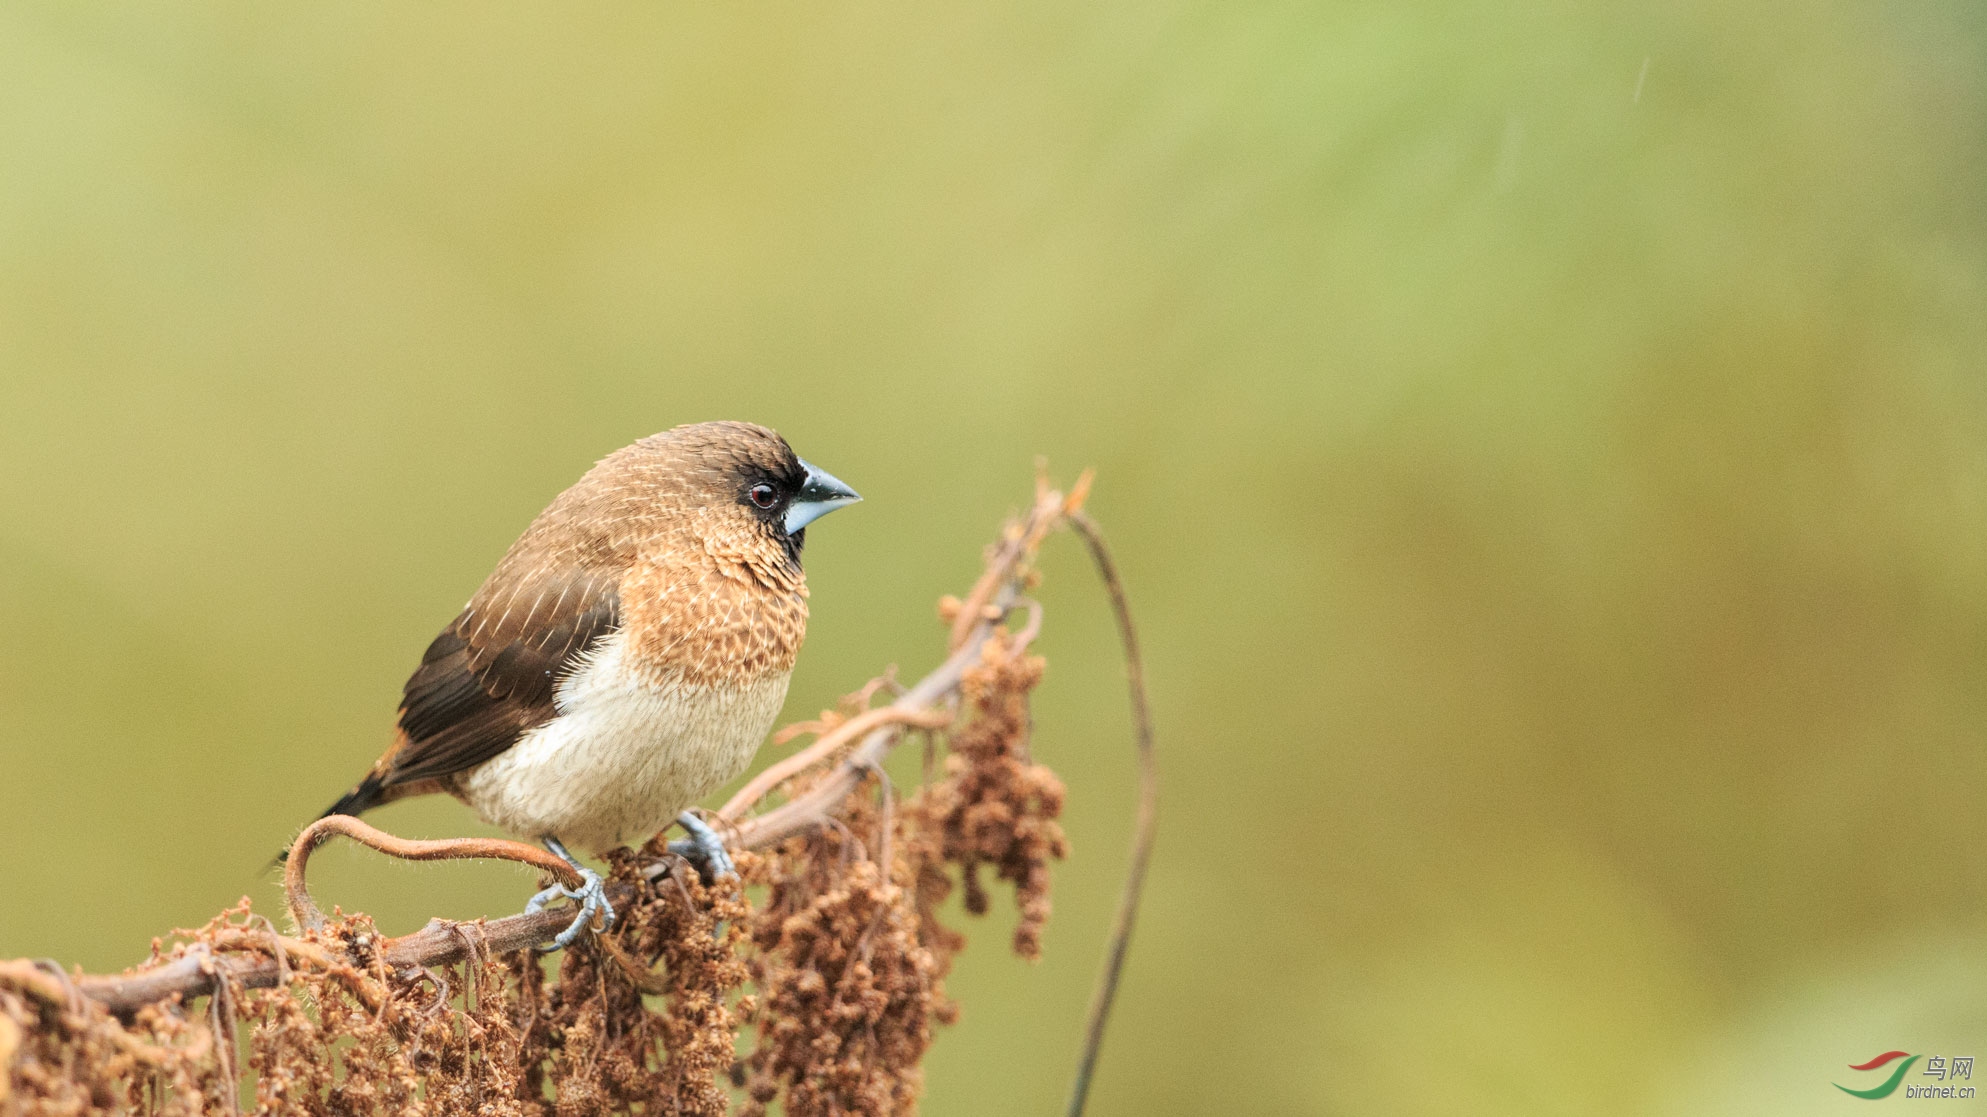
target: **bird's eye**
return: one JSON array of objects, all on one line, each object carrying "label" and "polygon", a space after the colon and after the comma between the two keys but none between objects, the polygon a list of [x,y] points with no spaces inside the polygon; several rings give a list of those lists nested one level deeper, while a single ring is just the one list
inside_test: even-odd
[{"label": "bird's eye", "polygon": [[761,509],[771,509],[777,502],[778,496],[777,491],[772,485],[765,483],[760,483],[755,485],[749,490],[748,495],[755,506]]}]

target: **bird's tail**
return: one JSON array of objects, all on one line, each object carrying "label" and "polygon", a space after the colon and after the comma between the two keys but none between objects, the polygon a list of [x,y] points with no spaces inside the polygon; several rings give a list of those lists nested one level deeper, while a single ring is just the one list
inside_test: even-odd
[{"label": "bird's tail", "polygon": [[321,814],[320,818],[336,815],[357,816],[385,801],[385,782],[381,773],[375,771],[370,773],[357,785]]},{"label": "bird's tail", "polygon": [[[335,815],[358,816],[367,810],[379,805],[386,799],[384,781],[381,774],[376,771],[370,773],[353,788],[322,813],[319,819]],[[285,865],[289,851],[286,849],[276,855],[267,868],[279,868]]]}]

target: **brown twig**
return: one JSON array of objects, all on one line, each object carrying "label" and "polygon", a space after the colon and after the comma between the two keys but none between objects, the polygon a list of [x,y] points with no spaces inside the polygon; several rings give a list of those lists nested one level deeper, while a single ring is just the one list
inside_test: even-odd
[{"label": "brown twig", "polygon": [[569,887],[578,887],[584,882],[575,869],[557,856],[531,845],[503,839],[477,838],[434,840],[403,839],[383,832],[350,815],[329,815],[314,822],[299,835],[285,859],[285,893],[290,912],[298,926],[310,930],[321,929],[327,922],[307,891],[306,868],[311,852],[331,835],[342,835],[392,857],[415,861],[466,859],[503,859],[527,864],[552,874]]},{"label": "brown twig", "polygon": [[737,793],[717,812],[717,817],[726,823],[734,822],[746,811],[783,783],[832,755],[836,750],[855,738],[886,725],[907,726],[932,729],[945,727],[952,719],[950,712],[938,709],[916,709],[894,705],[868,710],[823,733],[814,743],[764,770]]},{"label": "brown twig", "polygon": [[1069,516],[1078,513],[1088,493],[1093,472],[1085,470],[1067,496],[1048,487],[1045,480],[1038,478],[1037,500],[1026,518],[1009,524],[986,569],[959,606],[953,624],[949,645],[955,652],[983,633],[1005,613],[1004,604],[995,599],[1012,590],[1011,581],[1015,573],[1038,549],[1047,534]]},{"label": "brown twig", "polygon": [[1082,1114],[1132,935],[1157,826],[1158,782],[1155,741],[1136,631],[1115,562],[1096,524],[1078,509],[1067,516],[1068,523],[1086,543],[1111,600],[1124,652],[1139,774],[1139,796],[1129,868],[1107,948],[1106,963],[1093,996],[1084,1043],[1066,1112],[1072,1117]]},{"label": "brown twig", "polygon": [[773,745],[783,745],[800,735],[818,735],[831,731],[850,717],[870,710],[875,694],[879,691],[888,690],[892,697],[900,696],[905,688],[895,680],[896,668],[893,664],[882,674],[872,679],[856,692],[844,698],[836,711],[825,712],[822,719],[794,722],[775,731],[770,739]]},{"label": "brown twig", "polygon": [[[452,964],[471,957],[473,949],[457,928],[474,927],[481,932],[480,945],[484,952],[502,953],[547,943],[571,922],[571,910],[560,908],[465,925],[437,919],[418,932],[383,942],[381,956],[388,969],[403,970]],[[192,954],[126,975],[81,977],[75,980],[82,993],[118,1016],[128,1016],[144,1006],[177,996],[188,999],[213,992],[217,959],[210,955]],[[244,989],[275,987],[287,972],[274,957],[247,957],[225,960],[232,982]],[[305,963],[331,970],[352,964],[321,950]],[[609,900],[619,906],[633,899],[634,888],[624,884],[609,884]],[[295,940],[285,940],[285,949],[290,952],[290,972],[301,968]],[[0,962],[0,979],[18,983],[22,976]],[[242,942],[244,951],[256,947],[252,940]]]}]

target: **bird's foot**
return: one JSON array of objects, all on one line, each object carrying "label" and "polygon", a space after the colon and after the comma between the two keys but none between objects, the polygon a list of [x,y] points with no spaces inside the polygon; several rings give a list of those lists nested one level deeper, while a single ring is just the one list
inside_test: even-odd
[{"label": "bird's foot", "polygon": [[721,875],[736,875],[736,868],[717,832],[691,811],[683,811],[676,820],[690,836],[667,844],[669,851],[683,857],[697,867],[705,883],[712,883]]},{"label": "bird's foot", "polygon": [[535,913],[561,899],[573,899],[580,903],[580,911],[571,924],[550,943],[539,948],[545,952],[568,947],[600,917],[600,930],[611,928],[617,915],[606,896],[604,880],[599,874],[579,862],[555,839],[547,838],[544,843],[549,850],[572,866],[582,878],[582,884],[576,889],[556,883],[533,896],[526,904],[526,913]]}]

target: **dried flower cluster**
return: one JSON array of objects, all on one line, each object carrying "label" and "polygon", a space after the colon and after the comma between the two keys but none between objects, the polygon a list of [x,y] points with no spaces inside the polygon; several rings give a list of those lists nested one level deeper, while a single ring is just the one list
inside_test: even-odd
[{"label": "dried flower cluster", "polygon": [[1056,818],[1062,807],[1062,785],[1047,769],[1027,763],[1028,694],[1042,677],[1042,659],[1019,650],[1022,642],[998,633],[982,649],[982,665],[967,672],[961,686],[974,714],[951,738],[943,776],[892,810],[889,796],[857,795],[845,807],[838,827],[791,840],[767,857],[754,858],[746,877],[768,887],[768,899],[753,924],[753,983],[763,994],[755,1049],[745,1061],[750,1102],[741,1112],[756,1117],[777,1097],[794,1117],[843,1113],[888,1114],[910,1111],[922,1085],[918,1067],[937,1027],[957,1019],[942,983],[964,938],[936,916],[958,872],[972,912],[987,910],[977,871],[985,863],[1016,885],[1023,917],[1014,942],[1018,953],[1034,959],[1048,911],[1049,859],[1065,857],[1067,846]]},{"label": "dried flower cluster", "polygon": [[[816,823],[737,855],[742,877],[708,885],[658,843],[615,857],[611,879],[620,922],[560,955],[555,973],[534,951],[492,947],[498,923],[441,924],[399,941],[382,937],[365,916],[337,917],[288,937],[243,904],[175,941],[123,979],[83,978],[42,963],[0,961],[0,1116],[129,1112],[168,1114],[403,1114],[571,1117],[611,1113],[676,1114],[900,1114],[915,1111],[923,1060],[936,1028],[957,1018],[943,984],[964,938],[938,920],[944,899],[958,887],[973,914],[988,909],[982,870],[1014,885],[1020,917],[1013,948],[1034,959],[1049,912],[1049,861],[1065,856],[1061,782],[1029,756],[1029,700],[1044,663],[1027,649],[1041,618],[1016,635],[994,623],[1024,582],[1039,530],[1002,558],[1003,604],[978,603],[989,619],[974,657],[925,714],[884,717],[869,704],[896,683],[880,679],[805,728],[822,740],[821,754],[753,797],[786,799],[742,826],[856,782]],[[918,725],[932,742],[923,785],[901,801],[875,761],[861,758],[853,731],[888,724],[891,735]],[[144,982],[171,968],[198,977],[202,993],[104,997],[101,987]],[[409,961],[409,941],[459,937],[440,965]]]},{"label": "dried flower cluster", "polygon": [[[750,910],[732,879],[707,889],[680,861],[662,879],[650,883],[639,870],[643,859],[627,854],[616,859],[614,878],[632,884],[639,897],[612,934],[598,938],[595,949],[569,950],[555,985],[533,984],[526,972],[515,987],[533,991],[528,1018],[532,1051],[550,1051],[550,1058],[533,1062],[527,1076],[531,1098],[555,1097],[558,1117],[612,1113],[680,1113],[716,1117],[729,1111],[728,1077],[733,1062],[736,1027],[732,1003],[748,972],[735,951]],[[512,972],[531,967],[522,955],[513,955]]]},{"label": "dried flower cluster", "polygon": [[0,1113],[75,1114],[139,1110],[172,1115],[208,1113],[226,1105],[229,1094],[215,1040],[218,1029],[172,1005],[147,1006],[126,1027],[77,991],[55,967],[18,961],[0,963],[0,1062],[9,1072],[0,1082]]},{"label": "dried flower cluster", "polygon": [[966,672],[961,687],[976,716],[951,737],[943,779],[920,792],[906,807],[915,828],[938,838],[938,853],[921,861],[927,893],[940,892],[951,880],[944,866],[955,865],[961,870],[966,910],[977,915],[988,911],[988,898],[979,874],[982,866],[991,866],[998,879],[1014,883],[1020,916],[1012,944],[1016,953],[1033,961],[1040,956],[1042,931],[1051,912],[1049,861],[1067,856],[1067,842],[1059,822],[1065,793],[1062,782],[1048,767],[1031,762],[1028,745],[1032,725],[1027,696],[1042,678],[1044,659],[1016,650],[1012,643],[997,636],[984,648],[980,665]]},{"label": "dried flower cluster", "polygon": [[[388,967],[381,954],[382,939],[365,916],[342,918],[299,939],[282,939],[241,905],[152,960],[262,955],[284,967],[287,979],[272,989],[243,990],[226,981],[198,1013],[169,998],[120,1021],[49,968],[0,969],[0,1035],[18,1038],[0,1049],[10,1073],[0,1087],[0,1114],[71,1114],[129,1112],[188,1115],[238,1112],[246,1092],[256,1113],[576,1115],[628,1112],[726,1114],[734,1032],[729,1001],[746,972],[734,953],[738,922],[750,915],[735,889],[708,890],[688,875],[644,888],[621,930],[594,949],[569,952],[554,982],[529,951],[493,956],[479,949],[476,925],[463,925],[465,961],[438,969]],[[658,1012],[644,1002],[647,993],[663,994]],[[232,1054],[245,1045],[244,1067],[237,1068]]]}]

